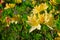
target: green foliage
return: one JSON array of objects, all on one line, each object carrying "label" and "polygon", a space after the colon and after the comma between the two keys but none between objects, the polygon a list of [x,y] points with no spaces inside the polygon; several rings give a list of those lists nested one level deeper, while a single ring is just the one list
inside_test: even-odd
[{"label": "green foliage", "polygon": [[60,0],[56,0],[57,3],[60,4]]},{"label": "green foliage", "polygon": [[[2,11],[2,15],[0,15],[1,16],[2,16],[0,19],[0,40],[54,40],[54,38],[58,36],[56,31],[54,30],[51,30],[51,29],[46,26],[48,25],[41,24],[41,30],[37,30],[37,29],[30,33],[29,32],[29,31],[31,27],[31,26],[27,24],[27,16],[30,15],[31,11],[34,7],[34,6],[31,1],[32,0],[27,0],[23,1],[23,0],[21,1],[23,2],[18,4],[14,2],[14,0],[4,0],[6,4],[7,3],[14,3],[17,5],[13,8],[6,9],[2,8],[6,6],[3,5],[3,7],[1,3],[0,5],[0,9],[2,9],[3,13]],[[17,20],[19,22],[17,24],[13,23],[10,24],[10,26],[6,26],[7,23],[5,22],[6,23],[2,22],[6,19],[4,18],[8,16],[11,18],[15,16],[16,15],[17,17],[17,15],[21,16],[19,18],[21,19]],[[60,8],[59,3],[60,5],[60,0],[56,0],[56,2],[59,4],[55,5],[51,5],[49,2],[49,0],[46,0],[47,5],[48,3],[48,9],[47,10],[48,12],[53,9],[54,6],[55,10],[59,10],[60,12],[59,6]],[[56,27],[54,27],[60,31],[60,14],[58,14],[58,18],[59,19],[55,20],[55,23]],[[35,4],[39,5],[39,3],[44,2],[45,2],[44,0],[40,1],[41,0],[36,0],[38,1],[34,0],[38,3]],[[56,15],[55,13],[54,15]],[[50,32],[52,31],[52,33]],[[14,12],[15,12],[15,13],[14,14]]]}]

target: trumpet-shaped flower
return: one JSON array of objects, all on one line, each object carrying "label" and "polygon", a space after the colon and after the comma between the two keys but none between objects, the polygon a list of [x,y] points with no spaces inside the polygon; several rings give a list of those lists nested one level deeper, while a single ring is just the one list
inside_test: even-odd
[{"label": "trumpet-shaped flower", "polygon": [[17,21],[15,17],[14,17],[12,18],[11,19],[11,23],[13,23],[17,24]]},{"label": "trumpet-shaped flower", "polygon": [[11,18],[11,23],[13,23],[17,24],[19,19],[20,19],[20,15],[15,15],[15,16]]},{"label": "trumpet-shaped flower", "polygon": [[38,17],[39,21],[41,24],[44,23],[44,14],[39,14],[38,12]]},{"label": "trumpet-shaped flower", "polygon": [[39,5],[40,9],[40,11],[44,10],[48,8],[48,5],[45,3],[43,3]]},{"label": "trumpet-shaped flower", "polygon": [[9,4],[7,3],[5,8],[3,9],[14,8],[15,6],[15,4]]},{"label": "trumpet-shaped flower", "polygon": [[45,23],[50,29],[54,29],[52,28],[54,24],[54,19],[52,14],[50,13],[49,15],[46,11],[45,13]]},{"label": "trumpet-shaped flower", "polygon": [[33,10],[32,12],[35,14],[40,12],[40,11],[44,10],[48,8],[48,5],[45,3],[43,3],[38,6],[36,5]]},{"label": "trumpet-shaped flower", "polygon": [[40,8],[36,5],[33,10],[32,12],[35,14],[40,12]]},{"label": "trumpet-shaped flower", "polygon": [[40,25],[38,20],[35,14],[33,15],[30,16],[32,17],[28,16],[28,21],[27,21],[31,26],[31,28],[29,32],[31,32],[36,29],[40,30],[41,29],[41,25]]},{"label": "trumpet-shaped flower", "polygon": [[56,0],[50,0],[50,4],[54,5],[58,4],[56,2]]},{"label": "trumpet-shaped flower", "polygon": [[32,4],[35,5],[36,3],[36,1],[34,0],[32,0]]}]

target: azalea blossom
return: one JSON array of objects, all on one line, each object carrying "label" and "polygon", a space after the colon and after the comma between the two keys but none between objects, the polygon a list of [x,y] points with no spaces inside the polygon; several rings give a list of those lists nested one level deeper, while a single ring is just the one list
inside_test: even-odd
[{"label": "azalea blossom", "polygon": [[20,15],[15,15],[15,16],[11,18],[11,23],[13,23],[17,24],[20,18]]},{"label": "azalea blossom", "polygon": [[40,23],[43,24],[44,22],[44,14],[42,14],[38,13],[38,18]]},{"label": "azalea blossom", "polygon": [[14,17],[11,18],[11,23],[13,23],[17,24],[17,19]]},{"label": "azalea blossom", "polygon": [[50,4],[54,5],[58,4],[56,2],[56,0],[50,0]]},{"label": "azalea blossom", "polygon": [[38,6],[36,5],[33,10],[32,9],[33,14],[39,13],[39,12],[44,10],[48,8],[48,5],[46,3],[42,3]]},{"label": "azalea blossom", "polygon": [[15,4],[10,4],[6,3],[6,7],[3,9],[14,8],[15,6]]},{"label": "azalea blossom", "polygon": [[13,23],[17,24],[18,22],[15,18],[11,18],[11,23]]},{"label": "azalea blossom", "polygon": [[40,7],[40,11],[44,10],[48,8],[48,5],[46,3],[42,3],[38,6]]},{"label": "azalea blossom", "polygon": [[39,20],[37,18],[35,14],[34,15],[28,16],[28,21],[27,21],[30,26],[31,24],[31,27],[29,31],[30,32],[31,32],[36,29],[40,30],[41,29],[41,25],[39,24]]},{"label": "azalea blossom", "polygon": [[54,24],[54,19],[52,14],[50,13],[48,14],[46,10],[45,12],[45,23],[50,29],[54,29],[52,28]]},{"label": "azalea blossom", "polygon": [[34,14],[39,13],[40,12],[40,8],[36,5],[32,11]]},{"label": "azalea blossom", "polygon": [[36,3],[36,1],[34,0],[32,0],[32,4],[35,5]]}]

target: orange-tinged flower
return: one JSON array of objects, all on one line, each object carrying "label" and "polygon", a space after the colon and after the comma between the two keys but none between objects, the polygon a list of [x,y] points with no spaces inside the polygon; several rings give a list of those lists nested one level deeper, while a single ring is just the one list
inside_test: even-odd
[{"label": "orange-tinged flower", "polygon": [[13,17],[12,19],[11,17],[11,23],[13,23],[17,24],[18,22],[17,18]]},{"label": "orange-tinged flower", "polygon": [[41,24],[44,23],[44,14],[39,14],[38,12],[38,17],[39,21]]},{"label": "orange-tinged flower", "polygon": [[11,23],[13,23],[17,24],[20,19],[20,15],[13,15],[15,16],[11,18]]},{"label": "orange-tinged flower", "polygon": [[8,24],[11,20],[9,17],[6,17],[6,21]]},{"label": "orange-tinged flower", "polygon": [[8,27],[9,27],[11,19],[9,18],[11,17],[7,17],[5,18],[5,22],[6,22]]}]

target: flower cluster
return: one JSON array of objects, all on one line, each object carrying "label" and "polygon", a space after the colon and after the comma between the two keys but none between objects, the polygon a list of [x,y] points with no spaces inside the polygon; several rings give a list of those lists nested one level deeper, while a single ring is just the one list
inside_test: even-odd
[{"label": "flower cluster", "polygon": [[[54,24],[54,18],[51,12],[47,13],[46,8],[47,10],[48,6],[45,2],[45,4],[43,3],[38,6],[34,7],[34,8],[31,15],[29,16],[28,17],[28,24],[32,26],[32,28],[30,30],[31,33],[34,29],[38,28],[40,31],[41,27],[41,24],[43,24],[47,25],[50,29],[54,29],[52,28]],[[39,12],[44,11],[44,13],[42,14]],[[35,27],[34,28],[34,26],[35,26]]]},{"label": "flower cluster", "polygon": [[0,0],[0,34],[1,40],[6,40],[4,39],[9,40],[54,40],[52,39],[56,40],[60,40],[60,0]]}]

